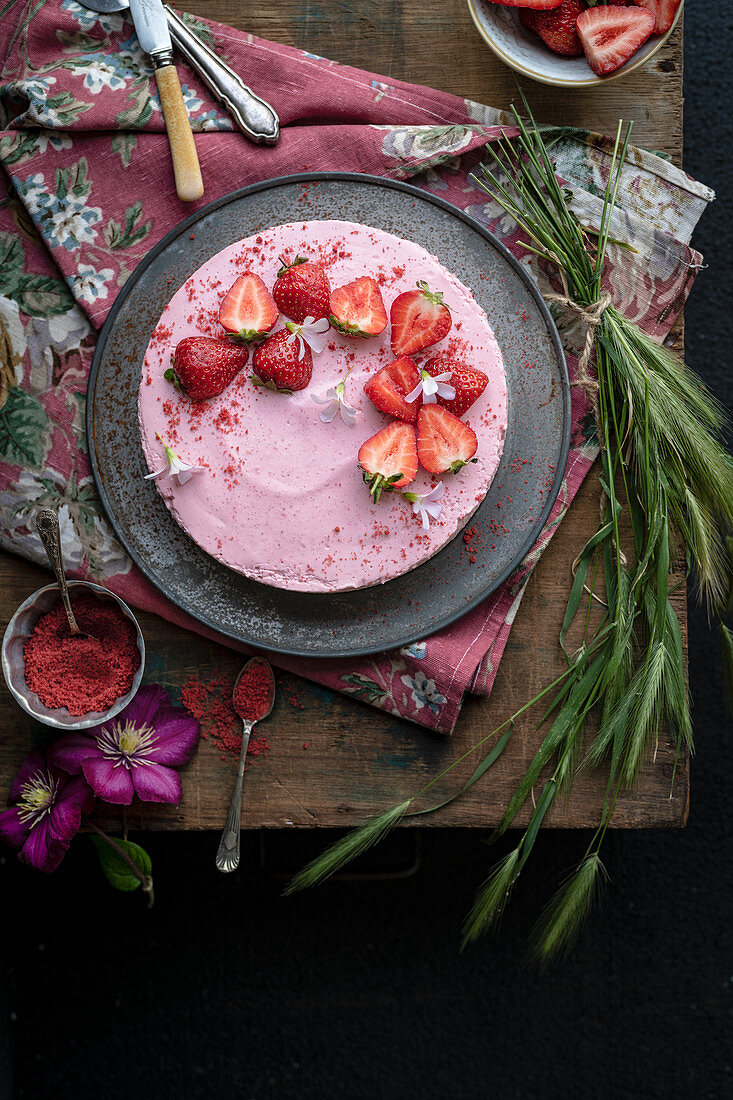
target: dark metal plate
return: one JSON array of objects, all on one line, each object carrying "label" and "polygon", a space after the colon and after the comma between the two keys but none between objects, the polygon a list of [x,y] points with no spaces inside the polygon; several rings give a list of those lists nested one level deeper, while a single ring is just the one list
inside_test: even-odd
[{"label": "dark metal plate", "polygon": [[[494,591],[520,563],[541,530],[561,484],[568,453],[570,430],[570,388],[559,338],[545,304],[523,268],[493,236],[451,204],[410,185],[357,174],[303,174],[262,182],[215,201],[176,227],[143,260],[120,293],[100,334],[89,378],[87,422],[92,469],[99,493],[116,533],[139,568],[165,596],[196,619],[233,639],[277,652],[330,658],[369,653],[406,644],[445,627]],[[460,535],[422,566],[382,586],[340,594],[305,594],[262,585],[233,572],[202,551],[174,521],[151,481],[142,480],[147,471],[138,435],[137,396],[141,365],[152,332],[169,298],[201,264],[227,245],[270,226],[305,219],[344,219],[371,225],[423,245],[472,290],[494,330],[503,353],[507,375],[509,424],[503,459],[489,493],[471,521],[484,536],[472,565]],[[309,203],[302,202],[306,183]]]}]

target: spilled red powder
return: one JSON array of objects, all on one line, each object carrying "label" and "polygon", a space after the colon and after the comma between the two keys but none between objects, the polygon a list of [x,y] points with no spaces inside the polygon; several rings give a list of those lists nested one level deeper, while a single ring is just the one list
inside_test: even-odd
[{"label": "spilled red powder", "polygon": [[35,692],[47,708],[66,707],[71,715],[76,716],[109,709],[118,699],[129,691],[140,662],[135,628],[116,603],[87,594],[72,599],[72,606],[79,626],[88,636],[71,636],[62,601],[39,618],[24,647],[26,684]]},{"label": "spilled red powder", "polygon": [[[202,737],[219,750],[222,760],[238,760],[241,748],[242,722],[234,708],[232,698],[235,676],[216,670],[207,678],[203,678],[194,673],[181,688],[181,702],[200,723]],[[253,735],[250,739],[247,755],[248,759],[266,754],[270,749],[269,739],[264,736]]]}]

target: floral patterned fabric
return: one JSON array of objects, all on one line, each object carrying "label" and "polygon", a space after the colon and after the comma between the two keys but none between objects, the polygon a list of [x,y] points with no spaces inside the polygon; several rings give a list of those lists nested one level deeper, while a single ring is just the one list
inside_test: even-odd
[{"label": "floral patterned fabric", "polygon": [[[100,580],[129,601],[202,633],[209,633],[169,604],[133,567],[101,512],[90,474],[84,428],[85,388],[95,336],[123,283],[151,247],[193,209],[176,200],[162,116],[149,61],[141,51],[127,13],[99,15],[72,0],[10,0],[0,22],[0,432],[0,544],[39,563],[44,558],[31,518],[41,504],[58,508],[65,558],[74,574]],[[216,24],[186,17],[195,30],[279,111],[282,123],[282,141],[272,149],[249,145],[192,71],[178,65],[200,157],[208,202],[247,183],[299,171],[350,170],[409,180],[462,208],[499,236],[542,284],[544,278],[520,243],[516,227],[470,177],[486,146],[508,123],[502,112],[437,91],[383,78]],[[445,734],[453,729],[466,690],[489,694],[528,577],[571,502],[596,453],[593,421],[581,391],[574,389],[572,447],[562,488],[547,526],[525,562],[503,588],[447,630],[395,652],[342,661],[309,661],[274,657],[277,664]],[[626,165],[613,234],[633,244],[636,253],[610,256],[608,286],[620,308],[652,335],[662,340],[679,313],[702,259],[689,245],[691,233],[712,193],[666,161],[634,148]],[[558,130],[553,135],[558,171],[572,191],[573,206],[588,225],[597,221],[612,149],[608,139],[578,130]],[[574,317],[557,315],[572,373],[584,335]]]}]

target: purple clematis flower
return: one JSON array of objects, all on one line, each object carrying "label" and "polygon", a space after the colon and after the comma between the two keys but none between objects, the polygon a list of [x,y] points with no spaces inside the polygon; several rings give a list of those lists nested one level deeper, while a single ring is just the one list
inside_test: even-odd
[{"label": "purple clematis flower", "polygon": [[192,758],[200,737],[199,723],[183,708],[172,706],[166,691],[156,685],[141,688],[131,703],[113,719],[95,727],[63,736],[52,747],[50,754],[55,765],[72,774],[82,772],[96,795],[108,803],[129,805],[136,794],[142,801],[178,803],[181,797],[181,780],[174,768],[185,764]]},{"label": "purple clematis flower", "polygon": [[71,778],[49,763],[45,754],[34,748],[21,765],[10,790],[8,808],[0,812],[0,839],[18,850],[20,860],[41,871],[51,872],[60,864],[74,836],[80,828],[82,814],[93,808],[94,796],[83,777]]}]

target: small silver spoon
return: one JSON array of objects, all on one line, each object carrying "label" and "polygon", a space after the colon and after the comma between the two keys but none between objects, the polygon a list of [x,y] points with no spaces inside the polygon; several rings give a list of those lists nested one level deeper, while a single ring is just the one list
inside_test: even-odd
[{"label": "small silver spoon", "polygon": [[61,597],[68,621],[70,633],[76,636],[89,636],[79,626],[71,605],[68,587],[63,565],[58,518],[56,513],[49,509],[42,509],[36,514],[36,527],[43,546],[54,573],[61,592]]},{"label": "small silver spoon", "polygon": [[[240,859],[240,839],[243,784],[246,756],[250,738],[255,723],[269,716],[274,704],[275,694],[275,680],[273,671],[268,661],[261,657],[255,657],[246,663],[240,672],[233,689],[233,706],[243,723],[243,734],[236,782],[225,826],[220,841],[216,856],[216,867],[223,872],[230,872],[238,867]],[[252,712],[238,702],[238,689],[243,676],[252,670],[255,665],[261,666],[268,688],[267,696]]]}]

